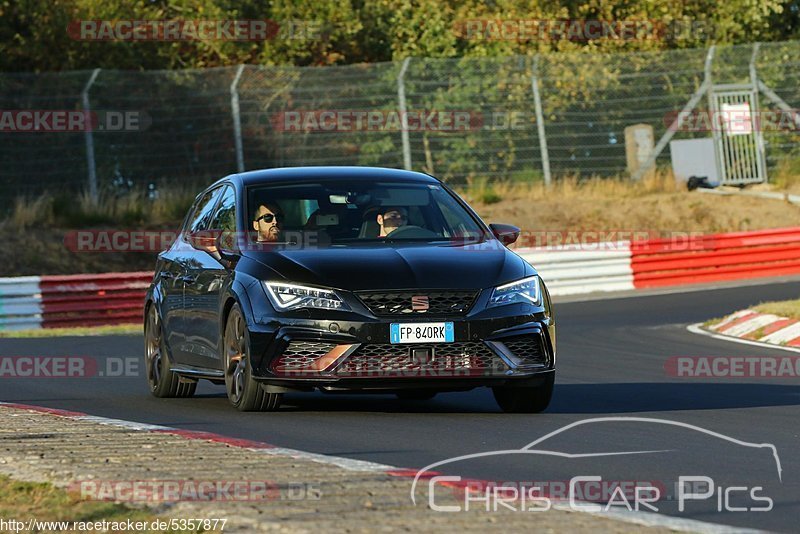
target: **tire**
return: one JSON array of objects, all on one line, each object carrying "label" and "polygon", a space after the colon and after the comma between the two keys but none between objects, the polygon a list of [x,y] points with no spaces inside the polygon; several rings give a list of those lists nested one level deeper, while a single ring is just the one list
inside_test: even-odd
[{"label": "tire", "polygon": [[416,400],[421,401],[434,399],[438,392],[434,391],[422,390],[406,390],[396,392],[396,396],[401,400]]},{"label": "tire", "polygon": [[263,386],[252,378],[251,366],[249,350],[249,340],[243,315],[238,304],[234,304],[228,316],[225,329],[223,349],[224,353],[225,385],[228,398],[231,404],[240,411],[273,411],[278,409],[282,400],[282,393],[267,393]]},{"label": "tire", "polygon": [[166,348],[160,319],[155,305],[151,304],[148,308],[144,329],[145,339],[145,360],[146,376],[151,393],[157,398],[188,398],[194,395],[197,385],[196,381],[182,381],[178,375],[170,370],[171,366]]},{"label": "tire", "polygon": [[494,398],[504,413],[539,413],[545,410],[548,406],[551,400],[554,387],[555,371],[548,374],[543,384],[536,387],[492,387]]}]

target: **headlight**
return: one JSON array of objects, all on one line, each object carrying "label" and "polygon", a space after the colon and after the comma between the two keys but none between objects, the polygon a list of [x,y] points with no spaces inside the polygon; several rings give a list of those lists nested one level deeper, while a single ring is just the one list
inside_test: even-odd
[{"label": "headlight", "polygon": [[279,312],[301,308],[348,310],[348,306],[333,290],[303,286],[277,282],[264,282],[270,301]]},{"label": "headlight", "polygon": [[540,285],[538,276],[533,276],[514,282],[496,287],[493,291],[488,303],[487,307],[497,306],[515,303],[525,303],[537,305],[540,303]]}]

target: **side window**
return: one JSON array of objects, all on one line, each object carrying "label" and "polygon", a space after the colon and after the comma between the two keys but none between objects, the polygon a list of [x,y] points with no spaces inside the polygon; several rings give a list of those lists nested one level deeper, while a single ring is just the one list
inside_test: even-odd
[{"label": "side window", "polygon": [[232,232],[236,230],[236,201],[234,188],[230,186],[226,186],[217,207],[210,225],[210,229],[215,230],[219,230],[227,232]]},{"label": "side window", "polygon": [[223,188],[217,188],[206,193],[197,204],[187,229],[191,233],[203,231],[208,229],[215,206]]}]

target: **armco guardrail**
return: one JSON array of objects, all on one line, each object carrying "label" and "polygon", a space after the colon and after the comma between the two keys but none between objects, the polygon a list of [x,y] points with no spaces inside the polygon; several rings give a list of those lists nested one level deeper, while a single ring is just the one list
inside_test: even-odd
[{"label": "armco guardrail", "polygon": [[102,325],[141,322],[144,293],[152,278],[153,272],[133,272],[77,275],[0,278],[0,330],[9,330]]},{"label": "armco guardrail", "polygon": [[518,249],[514,251],[534,266],[545,281],[551,294],[558,295],[589,293],[599,291],[617,291],[634,289],[633,274],[631,267],[631,247],[628,241],[534,248]]},{"label": "armco guardrail", "polygon": [[761,277],[800,274],[800,227],[707,235],[692,239],[688,246],[676,246],[668,240],[649,240],[631,243],[631,260],[635,288],[643,288],[723,281]]},{"label": "armco guardrail", "polygon": [[[800,227],[701,236],[677,243],[669,239],[658,239],[632,242],[626,241],[547,247],[514,249],[517,253],[535,266],[553,295],[564,295],[614,291],[795,274],[800,274]],[[0,278],[0,330],[99,325],[141,322],[143,298],[152,276],[151,272]]]},{"label": "armco guardrail", "polygon": [[697,236],[690,239],[657,239],[608,243],[594,243],[565,246],[520,249],[514,250],[535,266],[553,295],[562,295],[681,285],[763,277],[800,274],[800,227]]}]

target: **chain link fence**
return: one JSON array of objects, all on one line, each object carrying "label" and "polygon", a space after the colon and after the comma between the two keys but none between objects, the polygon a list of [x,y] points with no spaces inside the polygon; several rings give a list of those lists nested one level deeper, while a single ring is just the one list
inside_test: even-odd
[{"label": "chain link fence", "polygon": [[[6,206],[13,197],[51,191],[68,194],[86,191],[93,172],[100,191],[115,187],[206,183],[237,170],[306,165],[372,165],[421,169],[457,185],[471,178],[523,180],[541,180],[548,162],[554,179],[567,175],[618,175],[626,173],[624,128],[641,122],[653,126],[656,141],[666,132],[671,120],[703,83],[706,49],[615,54],[577,53],[536,56],[439,59],[412,58],[403,62],[327,67],[274,67],[252,66],[180,71],[99,71],[95,71],[0,75],[0,110],[89,110],[102,118],[92,131],[15,132],[0,126],[0,203]],[[762,44],[755,63],[759,78],[793,108],[800,107],[800,41]],[[737,83],[748,80],[753,45],[718,47],[712,68],[714,83]],[[798,152],[798,129],[765,131],[768,166],[794,161]],[[132,127],[111,128],[106,117],[134,111],[137,121]],[[675,138],[710,137],[710,132],[679,132]],[[659,155],[656,164],[669,166],[669,149]],[[538,123],[534,85],[539,89],[541,119]],[[761,97],[760,109],[775,108]],[[705,97],[696,109],[708,109]]]}]

